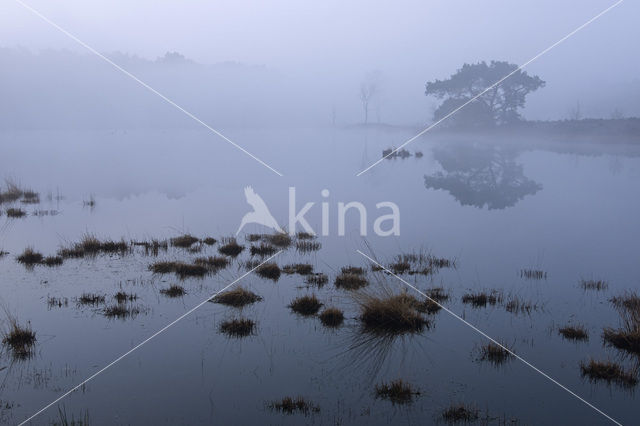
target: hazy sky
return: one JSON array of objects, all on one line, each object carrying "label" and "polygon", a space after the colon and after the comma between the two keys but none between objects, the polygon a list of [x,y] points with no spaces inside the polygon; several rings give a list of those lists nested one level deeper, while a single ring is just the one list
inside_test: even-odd
[{"label": "hazy sky", "polygon": [[[31,6],[100,51],[109,52],[118,50],[154,58],[174,49],[199,62],[239,61],[311,77],[320,83],[343,76],[352,78],[377,68],[386,76],[389,91],[411,90],[421,97],[427,80],[446,77],[464,62],[499,59],[521,64],[616,2],[611,0],[464,1],[460,0],[378,2],[368,0],[307,2],[289,0],[269,1],[226,0],[222,1],[112,0],[89,1],[83,0],[52,1],[48,0],[24,0]],[[528,67],[529,72],[538,74],[549,83],[544,92],[563,95],[562,102],[568,105],[584,92],[607,91],[609,86],[622,87],[640,78],[640,61],[637,55],[637,42],[640,38],[640,5],[635,0],[626,0],[622,4]],[[81,47],[12,0],[3,0],[0,4],[0,45],[7,47],[23,46],[30,49],[61,48],[82,51]]]}]

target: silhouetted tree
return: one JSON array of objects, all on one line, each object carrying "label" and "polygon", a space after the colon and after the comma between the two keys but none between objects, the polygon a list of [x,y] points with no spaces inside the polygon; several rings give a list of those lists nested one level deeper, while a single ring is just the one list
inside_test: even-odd
[{"label": "silhouetted tree", "polygon": [[[512,75],[485,93],[453,115],[451,119],[454,125],[472,127],[483,125],[511,123],[520,119],[519,109],[524,107],[526,95],[544,86],[545,82],[537,76],[530,76],[525,71],[519,70]],[[437,80],[427,83],[425,94],[445,101],[434,111],[434,120],[439,120],[518,68],[518,66],[504,61],[491,61],[489,65],[483,61],[476,64],[465,64],[447,80]]]}]

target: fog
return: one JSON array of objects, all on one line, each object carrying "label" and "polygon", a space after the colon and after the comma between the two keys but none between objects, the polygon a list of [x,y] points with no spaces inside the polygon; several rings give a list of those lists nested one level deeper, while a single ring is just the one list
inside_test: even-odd
[{"label": "fog", "polygon": [[[292,2],[175,2],[69,1],[62,3],[30,0],[29,5],[205,121],[218,127],[313,126],[348,125],[363,122],[363,112],[358,95],[360,84],[375,72],[378,90],[370,106],[369,122],[418,127],[430,122],[438,100],[424,96],[425,82],[452,75],[462,64],[495,59],[521,64],[545,49],[606,8],[612,1],[562,1],[522,2],[494,1],[470,4],[462,1],[408,2],[385,6],[362,1],[303,4]],[[5,128],[96,127],[107,128],[195,126],[192,121],[13,0],[0,4],[0,124]],[[527,67],[527,71],[544,79],[547,86],[529,96],[522,116],[530,120],[570,118],[578,107],[582,117],[640,116],[640,67],[635,44],[640,35],[636,22],[640,5],[626,1]],[[165,58],[168,51],[184,55]]]}]

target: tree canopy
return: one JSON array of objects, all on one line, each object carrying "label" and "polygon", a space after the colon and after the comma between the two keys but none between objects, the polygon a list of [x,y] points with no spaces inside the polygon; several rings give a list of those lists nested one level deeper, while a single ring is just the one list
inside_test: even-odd
[{"label": "tree canopy", "polygon": [[[434,120],[439,120],[469,100],[482,93],[478,98],[452,116],[451,120],[455,125],[476,127],[481,125],[510,123],[521,119],[518,109],[524,108],[526,95],[544,86],[545,82],[537,76],[529,76],[526,71],[519,70],[517,65],[502,61],[492,61],[488,64],[484,61],[474,64],[465,64],[454,74],[446,80],[437,80],[427,83],[425,94],[445,101],[434,112]],[[513,72],[513,74],[497,85],[484,93],[481,92]]]}]

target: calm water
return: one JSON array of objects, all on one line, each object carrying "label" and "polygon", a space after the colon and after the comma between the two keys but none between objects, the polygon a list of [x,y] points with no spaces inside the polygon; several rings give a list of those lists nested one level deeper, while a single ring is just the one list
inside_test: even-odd
[{"label": "calm water", "polygon": [[[302,277],[284,275],[276,282],[250,275],[241,282],[265,299],[241,311],[258,323],[256,336],[231,340],[218,332],[219,322],[238,313],[235,309],[209,303],[38,417],[33,424],[59,422],[58,408],[77,419],[87,414],[92,424],[244,424],[259,423],[366,424],[438,422],[441,411],[456,401],[473,404],[494,421],[517,419],[523,424],[577,423],[606,424],[605,418],[516,359],[498,367],[477,360],[482,337],[445,312],[438,313],[431,328],[419,335],[361,344],[355,303],[347,291],[335,289],[333,280],[342,265],[371,265],[355,250],[361,250],[389,263],[396,254],[422,250],[457,260],[457,269],[444,269],[429,278],[417,275],[404,277],[421,289],[443,285],[452,296],[445,305],[490,335],[510,345],[518,354],[623,424],[634,424],[640,411],[634,391],[581,379],[579,362],[591,358],[615,360],[630,368],[636,361],[602,345],[601,328],[618,325],[618,315],[607,299],[640,286],[640,196],[640,159],[638,150],[594,144],[577,146],[546,141],[495,141],[449,136],[428,137],[407,146],[425,156],[387,160],[358,178],[354,175],[380,157],[382,150],[411,136],[411,131],[271,129],[231,131],[226,134],[286,175],[281,178],[204,131],[52,132],[4,133],[0,171],[41,193],[41,204],[25,206],[27,210],[55,210],[58,214],[14,219],[1,216],[0,247],[11,254],[0,259],[0,303],[23,322],[30,321],[38,337],[33,358],[16,362],[5,348],[0,357],[0,421],[16,424],[245,272],[246,251],[218,275],[182,281],[188,295],[169,300],[158,291],[178,281],[171,275],[154,277],[146,268],[157,259],[188,259],[218,253],[215,245],[195,255],[174,247],[154,258],[137,251],[131,255],[66,261],[61,267],[25,269],[14,258],[28,245],[48,255],[90,231],[101,238],[128,239],[169,238],[185,232],[218,238],[234,234],[248,208],[242,189],[250,184],[266,200],[274,216],[284,225],[288,216],[288,187],[296,187],[297,209],[307,202],[315,202],[306,219],[319,232],[322,200],[329,203],[330,236],[318,238],[323,249],[305,255],[291,249],[276,257],[279,265],[304,261],[330,276],[328,286],[306,289]],[[88,291],[111,296],[121,289],[137,294],[141,314],[128,320],[107,320],[98,308],[78,307],[73,299]],[[295,296],[314,292],[326,304],[342,307],[348,320],[338,330],[325,329],[317,318],[300,318],[286,307]],[[464,292],[495,289],[539,305],[530,315],[508,313],[500,304],[477,310],[460,302]],[[422,393],[408,406],[374,398],[375,384],[400,377],[414,385]],[[380,201],[394,201],[401,210],[400,237],[373,236],[372,226]],[[368,237],[360,237],[355,215],[348,219],[346,236],[337,236],[337,202],[361,201],[368,208]],[[284,416],[265,407],[268,401],[301,394],[320,406],[319,414]],[[571,322],[584,324],[591,334],[588,343],[563,341],[556,328]],[[395,278],[369,273],[372,288],[381,285],[399,291],[407,287]],[[606,279],[610,287],[604,292],[586,292],[578,285],[581,278]],[[523,267],[546,270],[547,280],[524,280],[519,275]],[[68,306],[48,308],[47,297],[68,298]],[[93,209],[82,205],[93,195],[97,203]],[[246,232],[263,232],[254,224]]]}]

